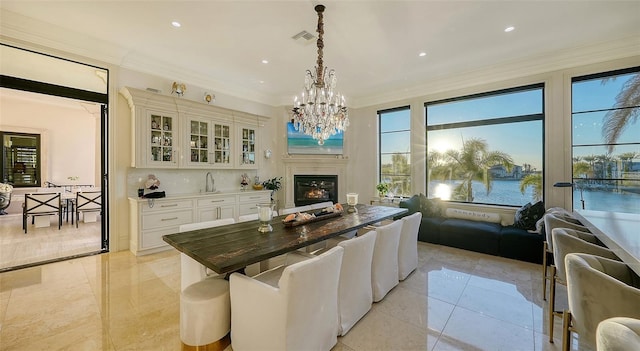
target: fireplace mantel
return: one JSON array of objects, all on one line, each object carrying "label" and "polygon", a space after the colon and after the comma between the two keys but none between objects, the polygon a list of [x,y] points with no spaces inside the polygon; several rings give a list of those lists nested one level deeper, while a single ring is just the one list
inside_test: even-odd
[{"label": "fireplace mantel", "polygon": [[335,157],[283,157],[282,161],[285,167],[285,174],[283,178],[285,194],[285,208],[295,207],[294,192],[294,175],[337,175],[339,180],[338,183],[338,198],[340,202],[346,202],[346,196],[344,192],[346,184],[346,167],[349,159],[341,156]]}]

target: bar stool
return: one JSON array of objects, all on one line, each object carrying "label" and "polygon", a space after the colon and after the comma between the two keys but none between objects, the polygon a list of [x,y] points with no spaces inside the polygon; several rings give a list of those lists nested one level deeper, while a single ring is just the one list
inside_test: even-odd
[{"label": "bar stool", "polygon": [[229,288],[229,281],[222,279],[208,278],[190,285],[180,293],[180,334],[183,351],[199,350],[216,351],[222,351],[230,344],[231,308]]},{"label": "bar stool", "polygon": [[605,320],[599,323],[597,328],[596,337],[597,351],[635,351],[640,350],[640,320],[626,317],[614,317]]}]

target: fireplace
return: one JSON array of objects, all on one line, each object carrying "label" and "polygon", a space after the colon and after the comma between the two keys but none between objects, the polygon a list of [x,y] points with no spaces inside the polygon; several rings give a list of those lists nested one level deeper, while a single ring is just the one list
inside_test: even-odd
[{"label": "fireplace", "polygon": [[295,206],[302,206],[327,201],[338,202],[338,175],[294,175],[294,198]]}]

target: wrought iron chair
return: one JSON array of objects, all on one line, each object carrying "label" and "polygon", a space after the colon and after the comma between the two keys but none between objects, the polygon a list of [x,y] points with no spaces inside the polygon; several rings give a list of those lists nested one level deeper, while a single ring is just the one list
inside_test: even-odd
[{"label": "wrought iron chair", "polygon": [[43,216],[58,215],[58,229],[60,230],[62,222],[62,216],[60,194],[58,193],[35,193],[33,194],[25,194],[25,201],[23,207],[23,229],[26,235],[27,231],[27,217],[32,216],[32,224],[36,216]]}]

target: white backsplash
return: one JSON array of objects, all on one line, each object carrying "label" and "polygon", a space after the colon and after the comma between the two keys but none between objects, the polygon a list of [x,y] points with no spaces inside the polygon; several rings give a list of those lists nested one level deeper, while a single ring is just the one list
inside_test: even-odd
[{"label": "white backsplash", "polygon": [[161,183],[158,191],[165,191],[168,196],[174,195],[189,194],[204,192],[205,188],[205,182],[207,171],[212,173],[216,190],[225,191],[235,191],[240,189],[241,175],[245,173],[248,175],[252,184],[256,175],[260,176],[260,182],[272,177],[268,175],[260,175],[257,170],[187,170],[155,169],[143,169],[131,168],[128,174],[127,185],[128,183],[127,196],[136,198],[138,189],[144,187],[144,183],[148,178],[148,174],[154,174]]}]

